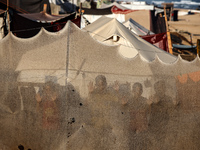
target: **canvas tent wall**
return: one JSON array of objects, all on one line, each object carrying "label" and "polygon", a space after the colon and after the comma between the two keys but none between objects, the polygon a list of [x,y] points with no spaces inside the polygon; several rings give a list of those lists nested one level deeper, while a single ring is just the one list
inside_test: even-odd
[{"label": "canvas tent wall", "polygon": [[[158,59],[151,62],[145,62],[138,54],[135,58],[129,59],[122,57],[119,51],[119,46],[109,46],[95,40],[86,32],[82,31],[69,21],[64,29],[56,33],[51,33],[43,29],[34,37],[27,39],[17,38],[11,33],[0,41],[0,62],[1,72],[9,71],[18,73],[18,78],[17,83],[12,77],[10,72],[4,75],[13,84],[8,86],[8,90],[4,90],[0,100],[0,125],[1,129],[0,144],[9,149],[16,149],[21,143],[25,148],[49,150],[79,149],[83,148],[88,150],[117,149],[128,149],[149,147],[150,149],[163,148],[172,149],[170,148],[182,149],[184,145],[189,149],[193,149],[199,147],[198,138],[198,131],[199,115],[197,111],[193,112],[192,114],[184,112],[181,103],[178,108],[176,105],[171,106],[167,101],[173,96],[172,91],[176,94],[174,80],[179,75],[199,70],[199,57],[192,63],[184,61],[180,58],[175,59],[174,62],[165,63]],[[121,93],[129,95],[129,86],[137,82],[143,83],[143,96],[148,98],[155,94],[154,89],[151,85],[160,80],[165,80],[167,89],[165,89],[168,96],[163,95],[169,99],[161,101],[168,105],[160,106],[154,102],[150,105],[141,105],[146,107],[142,108],[133,104],[142,104],[133,98],[129,99],[129,103],[123,104],[122,99],[118,97]],[[57,77],[57,83],[66,85],[66,89],[61,86],[57,85],[56,92],[57,99],[53,101],[46,100],[38,101],[35,100],[35,88],[44,84],[46,76],[52,76]],[[104,91],[99,93],[94,91],[88,95],[88,84],[94,82],[97,75],[105,75],[108,88]],[[146,108],[150,107],[153,112],[161,120],[156,120],[150,113],[150,126],[146,126],[145,113]],[[45,85],[43,90],[39,89],[37,94],[45,96],[48,89]],[[10,109],[14,104],[14,100],[19,100],[20,107],[15,110]],[[111,87],[116,80],[120,83],[118,92],[113,95],[117,89]],[[14,88],[17,94],[10,96],[10,91],[14,92]],[[164,90],[164,84],[159,88]],[[157,115],[156,111],[159,111],[161,115]],[[180,97],[174,101],[176,102],[181,99]],[[126,86],[126,81],[131,84]],[[138,117],[135,112],[139,112]],[[140,120],[134,120],[135,117]],[[138,118],[141,114],[143,117]],[[150,78],[154,78],[153,82]],[[194,96],[198,96],[197,92]],[[163,114],[161,110],[165,110]],[[141,138],[144,139],[141,143]]]}]

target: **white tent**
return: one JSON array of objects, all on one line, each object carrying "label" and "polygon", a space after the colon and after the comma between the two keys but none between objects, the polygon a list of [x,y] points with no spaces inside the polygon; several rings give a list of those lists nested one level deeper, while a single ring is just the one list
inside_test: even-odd
[{"label": "white tent", "polygon": [[131,18],[129,20],[123,23],[123,25],[127,27],[127,28],[133,32],[138,35],[142,35],[143,37],[143,35],[156,34],[151,31],[147,29],[135,21]]},{"label": "white tent", "polygon": [[[156,47],[149,43],[130,31],[122,24],[115,19],[104,17],[102,17],[93,23],[85,27],[84,30],[88,31],[92,37],[93,37],[97,40],[111,45],[120,45],[120,50],[122,54],[126,57],[131,58],[135,57],[138,53],[142,56],[143,59],[149,62],[154,60],[156,56],[157,55],[160,60],[166,63],[171,63],[173,62],[178,58]],[[114,38],[117,36],[116,41]]]}]

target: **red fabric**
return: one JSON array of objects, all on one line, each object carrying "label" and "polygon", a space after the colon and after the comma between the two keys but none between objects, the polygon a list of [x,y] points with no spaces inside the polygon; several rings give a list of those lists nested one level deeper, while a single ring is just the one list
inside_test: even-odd
[{"label": "red fabric", "polygon": [[[53,30],[56,32],[60,30],[64,27],[67,22],[53,22],[51,23],[53,26]],[[81,22],[81,17],[78,17],[75,19],[70,20],[80,28]]]},{"label": "red fabric", "polygon": [[112,13],[117,14],[126,14],[130,13],[134,11],[138,11],[136,10],[126,9],[124,10],[119,8],[115,6],[114,5],[111,9]]},{"label": "red fabric", "polygon": [[78,17],[76,19],[70,20],[80,28],[81,22],[81,17],[80,16]]},{"label": "red fabric", "polygon": [[166,33],[159,33],[161,34],[157,34],[151,35],[141,36],[143,39],[159,48],[164,50],[168,52],[169,52],[168,45],[167,37]]}]

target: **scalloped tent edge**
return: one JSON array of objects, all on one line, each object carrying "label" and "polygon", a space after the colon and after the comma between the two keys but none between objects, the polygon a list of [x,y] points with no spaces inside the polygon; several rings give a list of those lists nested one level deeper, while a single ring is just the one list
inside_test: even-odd
[{"label": "scalloped tent edge", "polygon": [[[18,60],[17,65],[15,70],[20,72],[30,70],[66,70],[67,42],[68,37],[71,42],[69,46],[69,60],[70,65],[68,69],[73,70],[79,71],[81,64],[85,58],[86,62],[83,66],[81,71],[86,72],[99,72],[111,74],[116,74],[136,76],[144,75],[147,76],[158,74],[162,75],[163,71],[165,71],[165,67],[170,67],[173,71],[179,64],[186,63],[188,67],[193,63],[186,62],[180,57],[173,63],[164,63],[156,56],[153,61],[149,62],[142,60],[141,54],[136,55],[135,57],[130,59],[126,59],[122,57],[118,54],[119,46],[109,46],[97,41],[88,34],[86,37],[86,32],[81,30],[75,25],[70,21],[69,21],[64,28],[60,31],[56,33],[51,33],[44,29],[41,29],[40,34],[36,35],[35,37],[27,39],[22,39],[16,37],[10,39],[13,40],[17,40],[10,43],[18,43],[19,45],[13,47],[17,49],[20,45],[20,41],[27,44],[23,45],[29,47],[29,44],[33,44],[30,50],[27,50],[24,46],[23,51],[25,53],[20,53]],[[191,72],[197,71],[199,68],[197,65],[188,70]],[[185,72],[181,69],[176,74],[187,73],[187,69]],[[37,42],[41,42],[38,46],[34,45],[33,41],[37,43]],[[10,40],[8,36],[2,41]],[[169,70],[168,75],[174,75],[174,71],[171,74]],[[66,45],[58,48],[58,44],[60,46],[65,43]],[[162,69],[161,74],[158,69]],[[91,42],[89,46],[87,42]],[[39,41],[44,39],[44,42]],[[107,66],[107,68],[104,67]]]}]

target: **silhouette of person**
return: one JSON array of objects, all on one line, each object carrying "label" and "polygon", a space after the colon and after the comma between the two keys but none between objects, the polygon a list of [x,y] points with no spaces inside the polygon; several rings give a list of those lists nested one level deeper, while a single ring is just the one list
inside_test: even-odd
[{"label": "silhouette of person", "polygon": [[116,110],[117,96],[116,96],[111,92],[107,86],[107,81],[105,76],[103,75],[98,75],[95,79],[95,87],[91,81],[88,86],[89,95],[88,100],[88,107],[91,111],[91,118],[90,125],[93,130],[91,130],[92,134],[95,136],[95,140],[92,136],[90,139],[94,144],[96,146],[92,148],[95,149],[116,149],[113,147],[117,146],[115,144],[116,135],[112,133],[115,129],[115,125],[114,125],[117,118],[115,117],[116,115]]},{"label": "silhouette of person", "polygon": [[[165,93],[166,91],[166,86],[165,81],[161,80],[154,84],[154,88],[155,94],[153,95],[149,98],[150,110],[149,128],[152,135],[154,135],[155,140],[157,140],[161,143],[163,143],[165,139],[167,131],[167,127],[170,117],[170,111],[173,106],[172,98]],[[159,142],[155,143],[153,144],[159,144],[157,143]]]},{"label": "silhouette of person", "polygon": [[56,85],[51,81],[47,81],[49,82],[46,82],[43,89],[41,93],[40,92],[36,94],[36,99],[38,103],[40,108],[41,108],[42,116],[42,123],[43,129],[51,130],[54,129],[58,129],[59,127],[59,112],[58,107],[59,103],[58,99],[58,95],[56,89]]},{"label": "silhouette of person", "polygon": [[131,122],[133,130],[135,130],[137,134],[138,133],[147,130],[148,126],[148,121],[149,115],[148,117],[149,109],[149,105],[147,103],[147,98],[143,97],[142,95],[143,91],[143,87],[141,83],[137,82],[133,84],[132,88],[132,92],[133,96],[132,103],[130,104],[132,109],[131,110]]}]

